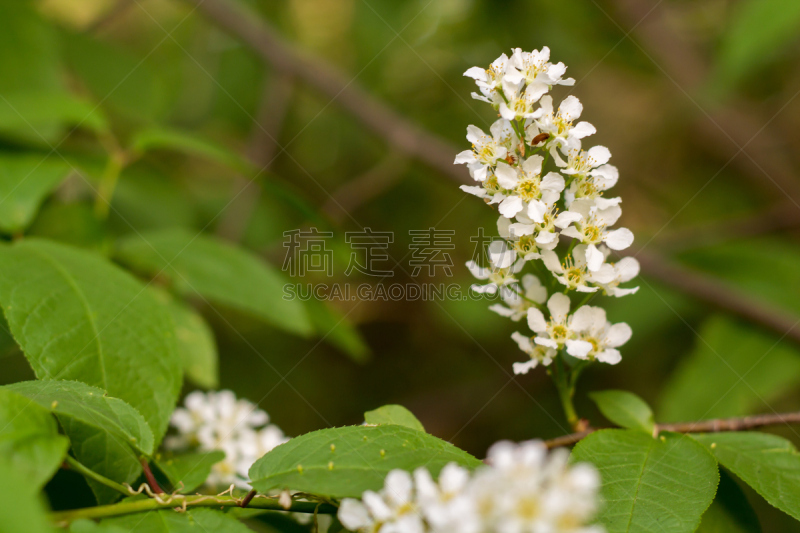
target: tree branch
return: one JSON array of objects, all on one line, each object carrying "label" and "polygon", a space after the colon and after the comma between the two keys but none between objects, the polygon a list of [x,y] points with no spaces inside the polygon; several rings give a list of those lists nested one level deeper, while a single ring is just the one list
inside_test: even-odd
[{"label": "tree branch", "polygon": [[[800,423],[800,412],[790,412],[792,413],[766,414],[743,417],[726,418],[701,421],[660,424],[656,425],[656,434],[663,431],[668,431],[680,433],[709,433],[739,431],[748,430],[768,426]],[[545,441],[545,445],[550,449],[575,444],[598,429],[591,428],[585,431],[566,435]]]},{"label": "tree branch", "polygon": [[[244,499],[230,496],[192,495],[172,495],[161,498],[151,498],[139,500],[129,500],[114,504],[56,512],[50,513],[51,520],[57,524],[64,525],[79,519],[96,519],[164,509],[203,507],[240,507]],[[313,502],[292,502],[290,509],[285,509],[275,498],[259,495],[249,500],[247,508],[304,513],[334,514],[338,511],[336,506],[329,504]]]},{"label": "tree branch", "polygon": [[277,70],[306,83],[336,103],[356,118],[371,131],[382,137],[397,150],[425,163],[458,183],[467,183],[471,181],[466,170],[453,164],[456,150],[452,144],[426,131],[410,122],[367,92],[350,76],[339,71],[323,61],[304,54],[278,36],[274,29],[258,16],[247,10],[237,2],[222,0],[185,0],[207,16],[211,21],[242,40]]}]

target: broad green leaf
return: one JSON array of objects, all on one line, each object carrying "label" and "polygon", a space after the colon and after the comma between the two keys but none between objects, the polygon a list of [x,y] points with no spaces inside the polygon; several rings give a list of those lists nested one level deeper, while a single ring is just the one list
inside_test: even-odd
[{"label": "broad green leaf", "polygon": [[7,233],[16,233],[25,229],[32,221],[43,200],[51,193],[53,189],[65,179],[71,170],[69,165],[57,156],[49,156],[45,154],[17,155],[13,156],[5,154],[0,157],[0,231]]},{"label": "broad green leaf", "polygon": [[75,246],[103,251],[107,245],[106,235],[107,229],[104,222],[98,218],[90,202],[61,203],[56,201],[46,202],[26,232],[26,235],[44,238]]},{"label": "broad green leaf", "polygon": [[665,386],[660,403],[659,420],[671,421],[703,419],[743,415],[768,409],[770,402],[795,389],[800,380],[800,351],[790,341],[782,340],[757,328],[720,316],[712,318],[700,328],[697,344],[692,354],[683,360]]},{"label": "broad green leaf", "polygon": [[733,479],[724,470],[720,470],[720,483],[715,500],[703,516],[700,527],[697,529],[697,533],[762,533],[757,515],[750,505],[745,495]]},{"label": "broad green leaf", "polygon": [[306,309],[315,328],[320,337],[330,344],[341,350],[356,362],[365,362],[369,357],[369,348],[355,327],[342,315],[323,302],[312,299],[306,302]]},{"label": "broad green leaf", "polygon": [[107,122],[101,110],[97,109],[96,105],[76,97],[65,91],[28,91],[4,94],[0,100],[0,131],[10,133],[32,141],[38,144],[58,143],[62,140],[52,134],[61,134],[62,127],[69,126],[98,131],[107,130]]},{"label": "broad green leaf", "polygon": [[153,168],[140,163],[123,170],[112,198],[112,208],[109,219],[114,225],[120,228],[120,233],[129,233],[133,230],[141,232],[157,229],[180,227],[192,227],[196,222],[195,208],[187,198],[186,191],[179,186],[174,179]]},{"label": "broad green leaf", "polygon": [[701,517],[713,500],[719,478],[716,462],[706,449],[685,435],[664,433],[656,439],[640,431],[611,429],[596,432],[583,439],[573,450],[572,461],[593,463],[599,471],[602,481],[601,496],[604,502],[599,515],[599,522],[606,527],[608,533],[627,532],[692,533],[698,527]]},{"label": "broad green leaf", "polygon": [[181,368],[175,342],[174,326],[168,313],[137,280],[127,273],[94,254],[67,246],[39,239],[26,239],[10,245],[0,246],[0,301],[13,334],[40,379],[76,380],[102,388],[111,396],[123,400],[139,411],[153,431],[155,442],[160,442],[176,403],[181,384]]},{"label": "broad green leaf", "polygon": [[167,510],[134,514],[102,520],[99,525],[118,527],[130,533],[251,533],[250,529],[240,522],[220,511],[210,509],[198,508],[182,513],[178,513],[172,510]]},{"label": "broad green leaf", "polygon": [[0,389],[0,456],[34,488],[34,492],[40,490],[58,469],[62,462],[69,446],[69,440],[58,433],[58,428],[55,420],[49,412],[25,397],[8,390]]},{"label": "broad green leaf", "polygon": [[725,433],[693,435],[694,439],[706,445],[722,466],[728,469],[762,496],[772,505],[785,512],[796,519],[800,519],[800,456],[792,443],[778,436],[756,432],[730,432]]},{"label": "broad green leaf", "polygon": [[221,451],[204,452],[170,456],[160,456],[155,457],[155,463],[169,480],[174,490],[178,490],[182,493],[190,493],[205,482],[213,466],[225,458],[225,453]]},{"label": "broad green leaf", "polygon": [[397,425],[371,426],[352,426],[320,430],[292,439],[269,452],[256,462],[249,471],[252,486],[260,492],[285,488],[333,497],[360,497],[365,490],[379,490],[383,485],[384,479],[390,470],[399,468],[410,471],[425,465],[434,476],[450,461],[472,469],[482,463],[467,453],[446,442],[423,432]]},{"label": "broad green leaf", "polygon": [[371,411],[364,413],[365,422],[370,425],[397,425],[407,427],[418,431],[425,432],[424,428],[420,421],[407,409],[400,405],[391,404],[383,406]]},{"label": "broad green leaf", "polygon": [[185,376],[194,383],[204,388],[213,389],[217,388],[219,384],[218,355],[214,334],[202,316],[191,307],[177,300],[167,292],[151,286],[155,296],[169,311],[175,324],[175,331],[178,349],[182,362]]},{"label": "broad green leaf", "polygon": [[[110,397],[101,389],[75,381],[63,381],[47,380],[25,382],[8,385],[6,388],[24,396],[31,401],[56,414],[65,432],[70,438],[75,458],[89,468],[113,480],[133,484],[141,473],[139,454],[149,455],[153,453],[154,443],[152,432],[143,417],[132,407],[119,399]],[[86,479],[100,503],[110,503],[119,498],[119,493],[90,479]]]},{"label": "broad green leaf", "polygon": [[34,484],[33,480],[21,473],[4,457],[0,457],[0,499],[3,503],[0,507],[0,533],[15,533],[19,532],[32,533],[52,533],[56,530],[48,522],[46,509],[38,494],[39,487]]},{"label": "broad green leaf", "polygon": [[300,300],[283,300],[283,285],[288,282],[275,268],[246,251],[202,234],[195,235],[182,230],[169,230],[128,237],[120,242],[117,251],[117,258],[134,269],[149,275],[170,280],[178,292],[185,294],[197,294],[213,302],[248,313],[293,333],[305,335],[311,333],[311,325]]},{"label": "broad green leaf", "polygon": [[749,73],[754,73],[780,50],[795,41],[800,33],[800,3],[794,0],[744,0],[735,4],[731,20],[728,24],[719,49],[714,77],[714,82],[719,89],[728,90]]},{"label": "broad green leaf", "polygon": [[231,168],[249,174],[257,172],[248,161],[235,152],[210,140],[191,133],[160,127],[152,127],[136,133],[130,143],[130,149],[138,153],[143,153],[153,150],[170,150],[191,155],[202,157],[218,162]]},{"label": "broad green leaf", "polygon": [[88,519],[80,519],[70,523],[69,530],[68,528],[69,533],[127,533],[127,530],[116,526],[98,523]]},{"label": "broad green leaf", "polygon": [[651,409],[640,397],[630,392],[619,390],[609,390],[589,393],[589,397],[595,402],[602,413],[607,419],[623,428],[642,430],[649,434],[653,433],[655,423]]}]

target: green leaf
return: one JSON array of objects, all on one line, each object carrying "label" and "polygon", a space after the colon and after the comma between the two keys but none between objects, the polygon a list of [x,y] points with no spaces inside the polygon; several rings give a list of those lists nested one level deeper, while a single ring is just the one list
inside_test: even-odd
[{"label": "green leaf", "polygon": [[797,39],[800,28],[800,4],[794,0],[745,0],[735,4],[733,14],[728,24],[719,49],[714,77],[714,84],[724,90],[728,90],[749,73],[754,73],[778,51]]},{"label": "green leaf", "polygon": [[28,229],[25,235],[43,238],[84,248],[103,250],[107,242],[105,239],[106,231],[105,223],[98,218],[90,202],[61,203],[56,201],[46,202],[34,221]]},{"label": "green leaf", "polygon": [[135,133],[130,143],[130,149],[137,153],[143,153],[153,150],[170,150],[201,157],[217,162],[244,173],[251,174],[257,171],[249,162],[235,152],[210,140],[191,133],[160,127],[152,127]]},{"label": "green leaf", "polygon": [[424,428],[420,421],[407,409],[400,405],[391,404],[383,406],[371,411],[364,413],[365,422],[370,425],[397,425],[407,427],[418,431],[425,432]]},{"label": "green leaf", "polygon": [[448,462],[455,462],[470,469],[483,464],[467,453],[444,441],[425,433],[398,425],[375,426],[352,426],[319,430],[293,439],[267,453],[252,466],[249,473],[252,486],[260,492],[285,488],[338,498],[345,497],[360,497],[364,491],[380,489],[388,472],[397,468],[410,471],[421,466],[426,466],[435,477]]},{"label": "green leaf", "polygon": [[70,166],[57,156],[37,155],[13,155],[3,154],[0,158],[0,231],[7,233],[16,233],[22,231],[30,224],[44,199],[59,184],[66,178],[70,171]]},{"label": "green leaf", "polygon": [[26,398],[9,390],[0,389],[0,456],[34,488],[34,492],[40,490],[59,468],[66,454],[69,444],[68,439],[58,434],[58,428],[55,420],[49,412]]},{"label": "green leaf", "polygon": [[325,341],[339,349],[349,356],[353,360],[357,362],[364,362],[369,359],[369,348],[356,328],[343,316],[324,302],[312,299],[306,302],[306,309],[317,332]]},{"label": "green leaf", "polygon": [[21,532],[30,533],[51,533],[55,531],[47,520],[47,510],[37,494],[39,489],[30,478],[24,475],[11,465],[7,458],[3,457],[0,460],[0,501],[4,502],[0,507],[0,531],[11,533]]},{"label": "green leaf", "polygon": [[207,236],[197,235],[181,230],[170,230],[129,237],[120,242],[117,251],[117,257],[123,262],[138,271],[170,280],[178,292],[185,294],[197,294],[209,300],[253,315],[292,333],[306,335],[311,333],[311,325],[301,302],[297,300],[283,300],[283,286],[287,281],[276,269],[248,252]]},{"label": "green leaf", "polygon": [[692,533],[698,527],[701,517],[713,500],[719,478],[716,462],[706,449],[684,435],[665,433],[656,439],[638,430],[611,429],[594,432],[577,444],[572,453],[572,461],[593,463],[599,471],[602,481],[601,495],[604,501],[599,514],[599,522],[606,527],[609,533],[643,531],[665,533]]},{"label": "green leaf", "polygon": [[770,402],[795,389],[800,379],[800,352],[791,342],[778,339],[772,335],[752,326],[721,316],[710,318],[699,331],[697,344],[692,354],[683,360],[665,386],[660,403],[659,420],[669,421],[692,420],[737,416],[769,409]]},{"label": "green leaf", "polygon": [[602,413],[608,420],[624,428],[641,430],[649,434],[653,433],[655,425],[653,414],[647,403],[638,396],[630,392],[619,390],[608,390],[589,393],[589,397],[595,402]]},{"label": "green leaf", "polygon": [[248,527],[236,520],[217,510],[199,508],[190,510],[184,513],[177,513],[172,510],[167,510],[134,514],[102,520],[100,526],[115,526],[131,533],[246,533],[252,533]]},{"label": "green leaf", "polygon": [[106,119],[102,112],[92,103],[76,97],[65,91],[55,91],[51,90],[37,91],[28,90],[23,92],[3,94],[0,100],[0,131],[7,132],[39,144],[57,143],[62,140],[54,135],[61,135],[63,126],[72,126],[95,131],[104,131],[108,127]]},{"label": "green leaf", "polygon": [[169,311],[175,324],[175,331],[178,349],[186,377],[194,383],[204,388],[213,389],[219,387],[218,356],[217,348],[213,332],[202,316],[191,307],[177,300],[166,291],[151,286],[155,296]]},{"label": "green leaf", "polygon": [[720,470],[720,483],[715,500],[703,516],[700,527],[697,529],[697,533],[762,533],[757,515],[750,505],[745,495],[733,479],[724,470]]},{"label": "green leaf", "polygon": [[204,452],[170,456],[157,456],[154,461],[158,467],[170,481],[174,490],[178,490],[182,493],[190,493],[205,482],[209,475],[213,465],[225,459],[225,453],[221,451]]},{"label": "green leaf", "polygon": [[[56,414],[65,432],[70,438],[75,458],[89,468],[106,477],[121,482],[133,484],[141,473],[139,454],[152,455],[154,447],[153,434],[143,417],[132,407],[120,399],[110,397],[101,389],[75,381],[31,381],[13,384],[6,387]],[[91,479],[87,479],[99,502],[108,503],[120,498],[117,492]]]},{"label": "green leaf", "polygon": [[168,312],[157,303],[143,285],[126,272],[91,253],[40,239],[25,239],[12,245],[0,246],[0,301],[13,334],[40,379],[73,379],[102,388],[110,395],[126,402],[139,411],[153,431],[155,442],[160,442],[176,403],[181,384],[181,368],[175,342],[174,326]]},{"label": "green leaf", "polygon": [[792,443],[778,436],[756,432],[731,432],[725,433],[693,435],[694,439],[706,445],[721,464],[750,486],[772,505],[785,512],[796,519],[800,518],[800,456]]}]

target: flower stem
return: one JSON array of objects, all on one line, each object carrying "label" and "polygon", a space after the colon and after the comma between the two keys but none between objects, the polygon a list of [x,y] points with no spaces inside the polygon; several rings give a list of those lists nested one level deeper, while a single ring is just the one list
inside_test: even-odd
[{"label": "flower stem", "polygon": [[[55,523],[63,525],[82,518],[91,519],[96,519],[164,509],[199,507],[237,507],[241,505],[243,499],[230,496],[185,495],[175,495],[157,499],[153,498],[125,501],[115,504],[55,512],[50,515]],[[289,511],[310,514],[317,512],[325,514],[334,514],[338,511],[336,506],[317,502],[293,502]],[[276,499],[260,496],[252,499],[248,504],[248,508],[282,511],[286,511]]]},{"label": "flower stem", "polygon": [[115,490],[129,497],[131,494],[126,487],[95,472],[67,454],[65,461],[71,469],[97,482]]},{"label": "flower stem", "polygon": [[553,375],[554,381],[557,388],[564,413],[567,421],[574,431],[580,426],[580,420],[574,406],[573,400],[575,385],[571,370],[565,367],[561,354],[556,357],[556,371]]}]

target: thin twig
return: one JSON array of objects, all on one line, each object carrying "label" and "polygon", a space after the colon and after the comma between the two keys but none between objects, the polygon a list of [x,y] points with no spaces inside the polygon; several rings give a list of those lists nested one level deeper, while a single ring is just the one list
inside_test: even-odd
[{"label": "thin twig", "polygon": [[239,3],[223,0],[186,0],[219,26],[242,40],[277,70],[306,83],[329,98],[364,124],[367,128],[386,140],[394,148],[412,158],[420,160],[458,183],[467,183],[471,181],[465,169],[453,164],[456,151],[452,144],[410,122],[366,91],[350,76],[344,74],[323,61],[301,52],[278,36],[273,28]]},{"label": "thin twig", "polygon": [[386,191],[400,179],[409,166],[407,159],[393,151],[377,164],[362,174],[349,180],[335,191],[321,209],[324,214],[332,221],[338,223],[360,206],[368,202]]},{"label": "thin twig", "polygon": [[150,487],[155,494],[165,494],[164,490],[160,487],[152,471],[146,458],[142,457],[140,460],[145,476]]},{"label": "thin twig", "polygon": [[126,487],[95,472],[84,465],[71,456],[67,455],[65,459],[65,465],[84,476],[121,493],[127,496],[131,495]]},{"label": "thin twig", "polygon": [[[658,424],[655,433],[666,431],[681,433],[707,433],[741,431],[768,426],[800,423],[800,412],[792,412],[777,414],[766,414],[742,417],[715,419],[702,421]],[[575,444],[590,434],[603,428],[591,428],[585,431],[566,435],[545,441],[545,445],[549,448],[568,446]]]}]

